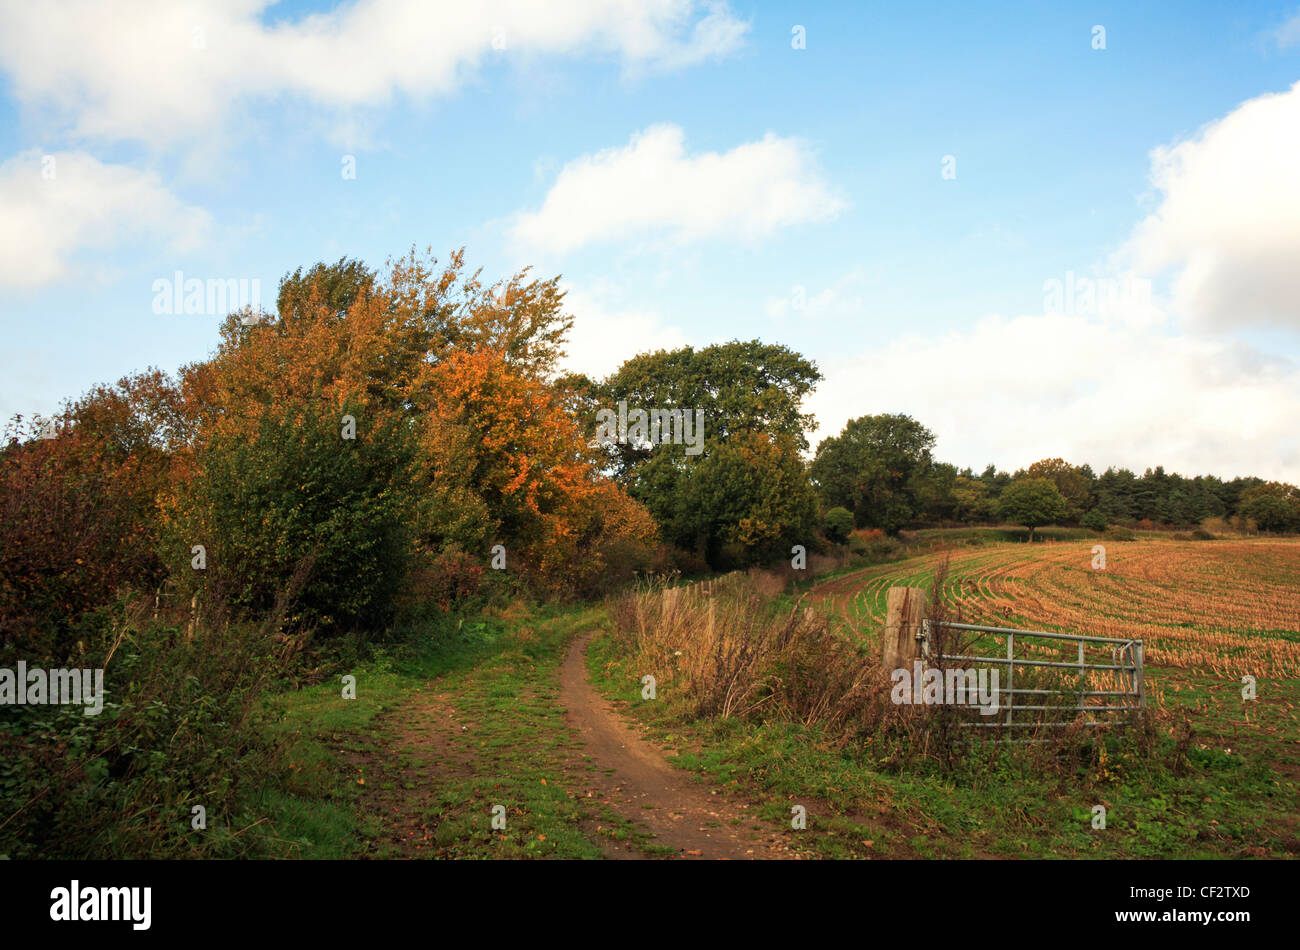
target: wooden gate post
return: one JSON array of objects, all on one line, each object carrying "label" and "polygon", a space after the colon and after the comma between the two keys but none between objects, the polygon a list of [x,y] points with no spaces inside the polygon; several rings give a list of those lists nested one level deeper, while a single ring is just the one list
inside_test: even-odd
[{"label": "wooden gate post", "polygon": [[882,666],[890,671],[900,668],[911,669],[914,660],[921,657],[921,645],[916,638],[923,622],[926,599],[926,591],[918,588],[892,587],[887,590],[887,613],[883,637]]}]

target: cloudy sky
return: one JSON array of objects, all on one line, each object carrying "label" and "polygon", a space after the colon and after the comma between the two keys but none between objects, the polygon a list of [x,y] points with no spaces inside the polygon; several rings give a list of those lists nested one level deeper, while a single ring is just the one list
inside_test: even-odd
[{"label": "cloudy sky", "polygon": [[269,308],[280,276],[299,265],[351,255],[377,265],[417,244],[440,254],[465,244],[469,262],[495,278],[526,264],[563,278],[577,323],[569,354],[574,368],[602,375],[639,350],[757,337],[786,344],[817,361],[826,376],[810,404],[827,436],[858,414],[908,411],[937,433],[939,457],[963,465],[1014,468],[1048,456],[1107,465],[1300,480],[1300,8],[1291,3],[893,4],[722,3],[685,0],[273,3],[256,0],[120,0],[116,3],[0,1],[0,414],[47,412],[92,385],[152,365],[171,370],[212,351],[219,315],[156,312],[156,280],[258,280]]}]

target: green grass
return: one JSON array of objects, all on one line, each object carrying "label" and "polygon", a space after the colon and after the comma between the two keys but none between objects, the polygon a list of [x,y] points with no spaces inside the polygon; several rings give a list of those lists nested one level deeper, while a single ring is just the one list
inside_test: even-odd
[{"label": "green grass", "polygon": [[403,703],[419,685],[452,671],[470,667],[492,652],[506,632],[501,624],[484,620],[460,625],[451,635],[417,637],[415,641],[391,652],[378,649],[372,658],[349,671],[357,680],[356,699],[342,698],[341,673],[322,684],[273,696],[269,701],[281,716],[273,731],[286,748],[285,770],[279,781],[270,780],[261,789],[257,807],[266,815],[290,856],[316,859],[353,857],[363,852],[365,837],[358,786],[346,776],[339,752],[346,747],[363,747],[381,714]]},{"label": "green grass", "polygon": [[[867,742],[839,751],[817,731],[794,723],[691,720],[662,680],[656,702],[641,700],[641,673],[625,664],[607,633],[593,639],[587,660],[594,685],[645,724],[655,740],[678,751],[678,764],[757,803],[756,816],[785,831],[800,851],[827,858],[914,857],[1206,858],[1295,856],[1300,805],[1300,680],[1260,680],[1258,704],[1245,703],[1224,678],[1153,666],[1151,680],[1162,687],[1166,712],[1186,712],[1195,730],[1177,767],[1176,739],[1165,719],[1151,758],[1143,758],[1118,736],[1105,738],[1106,757],[1064,770],[1038,766],[1024,747],[989,745],[949,772],[916,758],[902,764]],[[465,623],[454,636],[425,637],[357,666],[358,699],[343,701],[337,680],[277,698],[284,715],[277,729],[289,748],[290,781],[266,783],[259,805],[289,854],[303,857],[412,856],[468,858],[597,858],[611,841],[630,841],[645,854],[661,852],[629,823],[598,802],[573,796],[583,769],[596,769],[575,744],[558,703],[558,667],[576,632],[610,625],[601,608],[538,609],[510,618]],[[424,689],[444,693],[473,731],[465,746],[474,769],[442,768],[418,748],[398,751],[403,718]],[[889,583],[929,584],[930,569],[921,563],[861,570],[864,583],[887,574]],[[887,583],[850,604],[859,623],[868,622]],[[392,841],[393,817],[381,809],[401,802],[403,827],[416,831],[415,841]],[[948,581],[957,585],[986,560],[981,552]],[[794,805],[807,808],[807,830],[789,829]],[[506,830],[491,829],[491,808],[507,808]],[[1106,806],[1107,828],[1092,829],[1092,808]],[[412,783],[412,768],[427,777]]]},{"label": "green grass", "polygon": [[[295,853],[306,858],[381,857],[479,858],[594,858],[602,856],[602,839],[634,842],[644,853],[658,853],[638,830],[599,802],[575,797],[570,772],[582,759],[557,700],[558,669],[568,643],[576,633],[604,622],[602,611],[579,609],[537,609],[508,622],[494,621],[469,625],[460,636],[419,642],[396,656],[383,655],[357,668],[357,699],[343,700],[334,682],[280,697],[285,716],[278,727],[289,745],[293,780],[289,789],[268,791],[263,803],[282,838],[296,843]],[[430,689],[447,694],[460,720],[474,724],[463,748],[472,764],[466,768],[441,767],[430,749],[399,747],[405,705]],[[505,808],[505,829],[492,828],[493,807]],[[424,770],[418,787],[401,777],[411,767]],[[412,833],[401,844],[391,841],[394,826]],[[382,810],[396,801],[402,812],[396,816]]]},{"label": "green grass", "polygon": [[[1038,767],[1024,747],[988,744],[949,774],[917,760],[901,767],[872,752],[869,742],[838,752],[815,730],[786,722],[746,723],[688,719],[662,683],[655,703],[640,700],[637,672],[624,665],[611,637],[594,640],[589,652],[590,673],[598,688],[644,722],[657,739],[693,750],[679,756],[679,763],[762,803],[760,816],[788,828],[791,805],[803,804],[809,819],[799,843],[823,858],[903,857],[1216,858],[1251,856],[1294,857],[1300,844],[1296,839],[1297,785],[1276,764],[1296,763],[1296,737],[1300,731],[1294,714],[1245,740],[1239,722],[1242,704],[1222,692],[1181,691],[1170,705],[1192,709],[1198,732],[1188,747],[1185,775],[1174,774],[1174,737],[1160,735],[1152,758],[1140,759],[1119,735],[1105,738],[1107,760],[1063,771]],[[1284,703],[1300,700],[1300,682],[1270,683]],[[1092,829],[1093,805],[1107,808],[1106,829]]]}]

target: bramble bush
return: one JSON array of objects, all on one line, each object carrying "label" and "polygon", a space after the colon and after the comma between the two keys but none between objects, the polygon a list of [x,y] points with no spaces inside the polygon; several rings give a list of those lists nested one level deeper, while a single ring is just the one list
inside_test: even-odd
[{"label": "bramble bush", "polygon": [[[0,854],[12,858],[102,859],[248,856],[271,853],[278,847],[269,828],[246,808],[260,786],[275,779],[280,753],[265,726],[265,694],[295,655],[301,643],[274,636],[265,626],[236,625],[184,634],[178,623],[143,620],[143,611],[117,605],[86,615],[79,631],[88,646],[77,665],[104,669],[104,711],[87,717],[83,705],[0,706]],[[207,829],[192,828],[193,806],[205,808]]]}]

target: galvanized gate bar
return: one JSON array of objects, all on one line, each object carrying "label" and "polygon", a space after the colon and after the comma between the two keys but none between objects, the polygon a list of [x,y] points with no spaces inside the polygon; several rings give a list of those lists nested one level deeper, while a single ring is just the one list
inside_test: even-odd
[{"label": "galvanized gate bar", "polygon": [[1083,667],[1078,662],[1067,662],[1034,660],[961,655],[939,654],[943,659],[972,661],[1044,667],[1052,667],[1074,669],[1136,671],[1137,667],[1130,665],[1089,664]]},{"label": "galvanized gate bar", "polygon": [[[1054,721],[1016,722],[1013,717],[1018,710],[1041,713],[1054,711],[1090,714],[1140,711],[1145,708],[1144,673],[1144,646],[1142,640],[1026,630],[942,621],[924,620],[915,637],[921,641],[923,657],[930,657],[929,642],[934,625],[949,629],[1006,636],[1006,657],[954,654],[934,654],[938,659],[1004,665],[1006,670],[1007,688],[998,690],[998,712],[1006,711],[1005,720],[990,722],[962,722],[962,727],[992,729],[1034,729],[1044,726],[1055,728],[1079,725],[1091,727],[1114,724],[1114,720]],[[1113,690],[1089,690],[1016,688],[1014,684],[1016,666],[1076,670],[1084,681],[1094,672],[1111,674],[1120,688]],[[1078,659],[1070,661],[1015,658],[1016,637],[1041,638],[1078,644]],[[1044,696],[1069,696],[1074,702],[1070,705],[1015,704],[1016,694]],[[1085,648],[1088,643],[1111,644],[1111,663],[1087,663]],[[1112,704],[1090,705],[1087,700],[1093,697],[1116,697]],[[1000,701],[1003,694],[1008,698],[1004,707]],[[1136,701],[1136,705],[1125,704],[1124,700]]]},{"label": "galvanized gate bar", "polygon": [[946,628],[981,632],[1000,633],[1024,636],[1043,637],[1051,639],[1060,639],[1073,641],[1080,640],[1095,642],[1106,642],[1126,645],[1132,643],[1140,643],[1140,640],[1083,635],[1065,634],[1043,631],[1037,631],[977,625],[944,621],[938,621],[937,624]]}]

